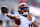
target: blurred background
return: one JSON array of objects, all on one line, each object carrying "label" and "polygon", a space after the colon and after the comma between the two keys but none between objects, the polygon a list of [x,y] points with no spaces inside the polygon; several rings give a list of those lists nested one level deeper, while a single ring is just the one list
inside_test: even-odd
[{"label": "blurred background", "polygon": [[[15,16],[18,15],[18,10],[17,12],[18,8],[18,5],[23,2],[26,2],[28,4],[30,13],[32,13],[36,18],[37,20],[40,16],[40,0],[0,0],[0,10],[2,6],[2,5],[6,5],[8,8],[10,13],[13,14],[15,13]],[[1,14],[1,9],[0,12]]]},{"label": "blurred background", "polygon": [[40,16],[40,0],[24,0],[26,1],[22,0],[0,0],[0,7],[1,9],[2,5],[6,5],[9,9],[9,10],[12,9],[10,10],[14,9],[16,14],[18,12],[16,12],[18,8],[18,6],[21,2],[25,2],[29,5],[30,11],[31,12],[35,15],[38,16]]}]

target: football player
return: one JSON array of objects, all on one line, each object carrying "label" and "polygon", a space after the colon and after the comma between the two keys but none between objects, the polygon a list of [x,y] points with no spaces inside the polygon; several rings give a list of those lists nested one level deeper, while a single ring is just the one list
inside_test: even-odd
[{"label": "football player", "polygon": [[[21,4],[19,4],[19,6],[18,6],[18,12],[19,14],[18,14],[18,17],[15,16],[12,16],[12,15],[7,15],[10,19],[15,20],[15,22],[18,25],[18,27],[33,27],[34,26],[34,27],[39,27],[34,22],[35,17],[32,14],[29,13],[29,8],[28,5],[26,3],[21,3]],[[33,26],[32,25],[33,25]],[[35,25],[35,26],[34,25]]]}]

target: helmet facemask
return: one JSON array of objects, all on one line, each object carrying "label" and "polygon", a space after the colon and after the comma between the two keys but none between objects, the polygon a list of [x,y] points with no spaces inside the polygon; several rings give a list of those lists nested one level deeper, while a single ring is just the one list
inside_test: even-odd
[{"label": "helmet facemask", "polygon": [[27,17],[29,13],[29,8],[27,4],[25,3],[21,3],[18,7],[19,9],[18,10],[19,14],[23,15],[23,16]]},{"label": "helmet facemask", "polygon": [[23,16],[27,17],[29,12],[29,7],[23,7],[19,9],[18,10],[19,14],[23,15]]}]

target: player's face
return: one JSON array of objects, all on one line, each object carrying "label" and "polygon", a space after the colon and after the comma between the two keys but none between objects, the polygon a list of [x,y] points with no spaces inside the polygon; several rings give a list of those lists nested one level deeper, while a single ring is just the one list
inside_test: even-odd
[{"label": "player's face", "polygon": [[5,12],[2,12],[5,14],[6,13],[7,15],[8,11]]},{"label": "player's face", "polygon": [[8,8],[4,7],[1,8],[2,13],[8,13]]},{"label": "player's face", "polygon": [[4,13],[8,13],[8,10],[5,9],[1,12]]},{"label": "player's face", "polygon": [[27,17],[27,16],[29,12],[29,8],[27,7],[23,7],[25,8],[21,8],[19,11],[20,14],[26,17]]}]

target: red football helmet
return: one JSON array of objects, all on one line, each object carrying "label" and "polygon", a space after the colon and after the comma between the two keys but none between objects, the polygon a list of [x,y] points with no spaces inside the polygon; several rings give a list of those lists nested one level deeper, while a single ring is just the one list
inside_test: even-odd
[{"label": "red football helmet", "polygon": [[27,16],[29,12],[29,8],[27,4],[25,3],[21,3],[20,5],[19,3],[18,10],[19,14],[23,15],[23,16],[27,17]]}]

